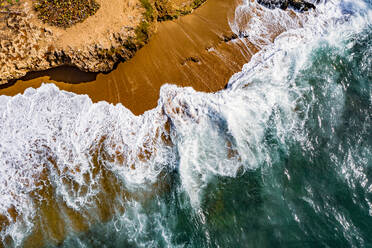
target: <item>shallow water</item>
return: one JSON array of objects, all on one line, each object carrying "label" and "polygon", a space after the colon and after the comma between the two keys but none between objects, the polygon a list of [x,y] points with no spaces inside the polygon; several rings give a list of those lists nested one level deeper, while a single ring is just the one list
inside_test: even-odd
[{"label": "shallow water", "polygon": [[[0,209],[1,237],[5,246],[96,247],[372,247],[372,157],[372,62],[371,1],[328,1],[319,3],[315,12],[302,15],[293,22],[293,16],[280,10],[257,9],[254,3],[248,1],[236,9],[236,21],[230,25],[234,31],[248,37],[263,49],[230,80],[227,89],[213,94],[197,92],[193,89],[167,85],[162,87],[157,107],[137,117],[120,104],[115,106],[104,102],[93,104],[88,96],[65,92],[50,84],[14,97],[0,96]],[[272,42],[260,40],[268,30],[259,29],[261,23],[269,20],[286,31]],[[257,16],[249,22],[244,22],[244,15]]]}]

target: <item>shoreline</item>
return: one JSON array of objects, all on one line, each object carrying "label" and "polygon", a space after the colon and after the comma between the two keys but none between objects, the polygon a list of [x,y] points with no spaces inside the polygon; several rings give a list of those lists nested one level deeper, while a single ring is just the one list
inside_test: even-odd
[{"label": "shoreline", "polygon": [[[122,213],[127,210],[123,202],[150,196],[154,193],[169,189],[168,180],[155,180],[150,190],[145,193],[127,191],[120,176],[135,171],[141,173],[154,161],[157,169],[157,161],[166,164],[182,153],[173,155],[173,147],[179,145],[177,136],[173,136],[173,131],[189,129],[191,137],[199,122],[199,107],[190,107],[171,95],[162,102],[162,109],[136,118],[131,115],[116,119],[116,115],[105,115],[111,113],[111,109],[118,109],[118,117],[122,117],[123,109],[104,104],[93,106],[98,111],[87,111],[86,105],[79,105],[85,101],[76,101],[75,95],[65,99],[66,94],[54,91],[62,96],[62,100],[54,95],[45,98],[42,90],[39,98],[25,99],[3,99],[6,109],[10,106],[7,101],[16,103],[15,107],[19,106],[20,119],[12,120],[11,115],[3,117],[5,121],[10,120],[10,125],[5,122],[4,127],[11,126],[20,136],[9,136],[4,132],[4,144],[12,144],[13,139],[23,141],[19,147],[31,147],[33,153],[26,153],[27,157],[23,164],[36,161],[35,166],[22,169],[20,174],[35,179],[31,183],[23,182],[22,187],[29,189],[25,194],[32,197],[40,196],[42,200],[35,199],[35,216],[30,227],[30,235],[24,238],[24,247],[41,247],[50,241],[56,245],[61,245],[71,233],[76,235],[88,232],[95,223],[108,222],[117,212]],[[81,94],[87,94],[95,102],[104,100],[110,103],[121,103],[137,115],[156,106],[159,98],[159,90],[165,83],[172,83],[182,87],[190,86],[198,91],[215,92],[224,88],[233,74],[239,71],[260,49],[248,41],[249,34],[243,33],[240,25],[249,24],[259,8],[248,6],[248,12],[229,28],[238,2],[234,0],[216,0],[208,2],[191,15],[159,25],[159,29],[147,45],[136,54],[132,60],[118,64],[116,69],[107,74],[85,73],[69,67],[60,67],[41,72],[30,72],[21,80],[0,88],[0,94],[13,95],[24,92],[27,87],[38,87],[44,82],[55,83],[60,89]],[[0,217],[0,231],[28,216],[26,211],[20,209],[21,204],[15,206],[9,201],[4,213]],[[225,151],[226,158],[242,162],[239,151],[234,148],[233,136],[218,135],[218,142]],[[277,27],[268,14],[259,27],[267,28],[261,37],[268,44],[284,30]],[[100,192],[92,196],[93,208],[81,208],[80,203],[85,205],[88,201],[68,204],[70,193],[78,197],[80,193],[89,197],[88,189]],[[235,107],[220,111],[239,114],[241,107],[240,97],[232,96],[226,98],[224,102],[231,102]],[[263,97],[259,103],[257,112],[265,111],[266,93],[272,94],[272,88],[262,88]],[[204,98],[214,103],[216,98],[211,94],[203,96],[201,108],[208,105]],[[23,106],[34,106],[35,102],[42,108],[32,112],[27,109],[22,114]],[[22,192],[13,187],[6,194],[14,196]],[[30,138],[29,133],[40,127],[41,132]],[[119,208],[112,207],[115,199],[119,199]],[[218,125],[216,130],[225,132],[225,121],[222,128]],[[249,84],[251,77],[244,77],[244,83]],[[127,129],[120,135],[116,135],[116,130]],[[164,155],[168,158],[158,160],[157,154]],[[101,185],[98,191],[88,185]],[[104,116],[103,123],[94,119]],[[82,97],[88,104],[92,107],[91,103],[86,97]],[[208,130],[213,130],[215,126],[206,126]],[[189,122],[178,121],[189,117]],[[15,197],[12,202],[23,202]],[[247,25],[245,30],[252,31],[251,27]],[[24,116],[31,118],[24,123]],[[21,105],[16,100],[25,100]],[[13,167],[18,174],[18,165]],[[57,114],[64,119],[49,114]],[[190,190],[190,198],[195,194]],[[80,184],[78,180],[83,179],[84,183]],[[76,105],[85,107],[75,109]],[[233,118],[232,122],[241,121]],[[114,174],[119,171],[125,174]],[[192,180],[188,187],[196,181]],[[253,105],[248,101],[247,106]]]},{"label": "shoreline", "polygon": [[[13,96],[30,87],[38,88],[42,83],[55,83],[60,89],[76,93],[89,95],[93,102],[106,101],[114,104],[121,103],[137,115],[156,106],[161,85],[168,83],[185,87],[189,86],[199,91],[210,92],[215,92],[224,88],[232,75],[240,70],[243,65],[249,61],[253,53],[259,50],[246,40],[238,39],[230,28],[229,22],[233,17],[235,8],[240,3],[235,0],[216,0],[208,1],[188,15],[179,17],[178,19],[159,23],[155,34],[151,37],[149,42],[134,55],[132,59],[118,64],[116,69],[108,73],[87,73],[66,67],[55,68],[45,71],[28,73],[23,79],[9,84],[9,87],[0,88],[0,94]],[[79,78],[78,82],[71,81],[75,76]],[[77,83],[85,76],[84,83]]]}]

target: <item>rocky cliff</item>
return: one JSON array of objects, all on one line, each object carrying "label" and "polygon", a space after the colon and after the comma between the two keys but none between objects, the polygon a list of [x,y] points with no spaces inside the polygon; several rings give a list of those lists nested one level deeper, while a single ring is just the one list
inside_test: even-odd
[{"label": "rocky cliff", "polygon": [[12,80],[20,78],[30,71],[39,71],[62,65],[73,65],[84,71],[99,72],[111,71],[118,61],[126,60],[132,57],[138,49],[142,47],[156,30],[157,22],[172,19],[191,12],[195,8],[201,5],[206,0],[96,0],[100,7],[96,13],[82,22],[67,28],[55,27],[43,22],[38,18],[38,14],[34,6],[34,0],[21,0],[0,10],[0,84],[4,84]]}]

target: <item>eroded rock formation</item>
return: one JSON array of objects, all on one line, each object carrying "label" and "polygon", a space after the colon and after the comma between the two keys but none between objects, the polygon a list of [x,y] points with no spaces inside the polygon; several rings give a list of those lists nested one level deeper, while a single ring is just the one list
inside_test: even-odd
[{"label": "eroded rock formation", "polygon": [[12,80],[20,78],[28,72],[44,70],[63,65],[73,65],[84,71],[97,72],[106,72],[112,70],[116,62],[130,59],[139,48],[144,45],[156,30],[157,22],[164,20],[175,18],[180,15],[189,13],[206,0],[97,0],[100,8],[95,15],[88,18],[82,23],[78,23],[67,29],[51,26],[38,19],[38,15],[33,6],[34,0],[23,0],[18,3],[0,12],[0,84],[4,84]]}]

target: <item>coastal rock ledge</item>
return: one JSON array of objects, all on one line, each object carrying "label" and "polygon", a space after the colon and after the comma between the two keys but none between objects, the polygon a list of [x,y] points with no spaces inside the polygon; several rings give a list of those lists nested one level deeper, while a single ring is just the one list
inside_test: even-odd
[{"label": "coastal rock ledge", "polygon": [[27,72],[44,70],[63,65],[75,66],[84,71],[97,72],[106,72],[112,70],[117,61],[125,61],[132,57],[138,49],[142,47],[156,30],[158,22],[175,18],[192,12],[193,9],[198,7],[207,0],[96,0],[100,7],[96,13],[88,18],[83,22],[75,24],[68,28],[64,28],[48,25],[40,20],[34,6],[35,0],[19,0],[5,7],[0,7],[0,84],[5,84],[13,80],[23,77]]}]

